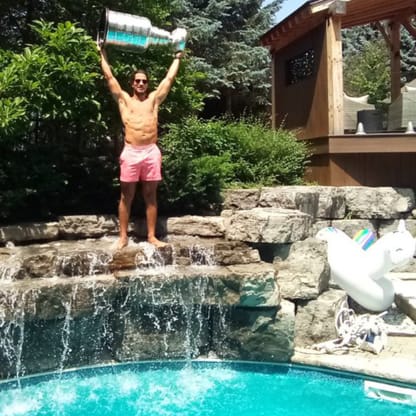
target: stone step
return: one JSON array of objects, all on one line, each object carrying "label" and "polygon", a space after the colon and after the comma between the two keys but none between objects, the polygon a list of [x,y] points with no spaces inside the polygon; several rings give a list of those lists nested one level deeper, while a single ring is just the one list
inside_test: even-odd
[{"label": "stone step", "polygon": [[169,239],[169,245],[156,250],[150,243],[131,241],[128,246],[120,250],[116,250],[117,238],[106,237],[99,239],[90,239],[71,241],[64,240],[27,246],[9,247],[0,248],[0,281],[33,278],[75,276],[85,276],[110,273],[120,270],[129,270],[140,269],[157,266],[176,265],[182,266],[197,265],[217,265],[226,266],[236,264],[254,264],[260,262],[260,256],[258,251],[241,242],[226,241],[218,238],[202,238],[177,236]]},{"label": "stone step", "polygon": [[395,290],[395,304],[399,307],[401,311],[408,315],[412,320],[416,322],[416,280],[405,279],[401,279],[395,278],[393,282]]},{"label": "stone step", "polygon": [[92,276],[57,277],[3,281],[0,290],[0,316],[4,322],[16,320],[16,313],[21,314],[27,319],[46,319],[63,318],[66,313],[66,305],[71,305],[71,313],[73,317],[83,316],[96,313],[98,307],[107,308],[116,303],[122,303],[164,305],[190,305],[194,304],[207,305],[235,306],[250,308],[277,308],[280,303],[280,295],[273,266],[266,263],[258,263],[255,268],[251,265],[215,266],[193,266],[189,267],[171,266],[134,270],[123,270],[108,274],[99,274]]}]

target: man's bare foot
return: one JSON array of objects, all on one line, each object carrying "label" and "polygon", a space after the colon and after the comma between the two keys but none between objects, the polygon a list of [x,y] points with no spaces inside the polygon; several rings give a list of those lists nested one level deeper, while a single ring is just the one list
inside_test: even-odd
[{"label": "man's bare foot", "polygon": [[163,242],[159,240],[155,237],[148,239],[148,242],[153,245],[157,248],[161,248],[169,245],[168,243],[164,242]]},{"label": "man's bare foot", "polygon": [[121,250],[122,249],[128,245],[128,238],[126,237],[120,237],[120,238],[117,245],[117,250]]}]

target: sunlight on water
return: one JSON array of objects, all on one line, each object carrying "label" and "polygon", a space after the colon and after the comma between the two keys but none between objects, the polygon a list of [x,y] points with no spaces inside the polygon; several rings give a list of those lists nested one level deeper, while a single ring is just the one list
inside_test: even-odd
[{"label": "sunlight on water", "polygon": [[97,416],[110,415],[114,416],[147,415],[215,416],[219,415],[236,416],[270,415],[289,416],[368,416],[382,416],[398,414],[402,416],[416,416],[416,407],[368,398],[364,393],[362,380],[306,370],[292,369],[283,366],[239,365],[194,362],[193,365],[176,363],[176,367],[172,364],[153,363],[137,365],[126,365],[70,372],[61,375],[23,380],[21,390],[6,383],[0,384],[0,415],[5,416]]},{"label": "sunlight on water", "polygon": [[137,377],[138,376],[133,373],[127,373],[122,376],[122,377],[117,376],[115,377],[119,379],[119,388],[123,395],[124,394],[129,394],[134,391],[137,391],[140,387],[140,383]]},{"label": "sunlight on water", "polygon": [[40,409],[41,403],[34,398],[29,398],[21,391],[14,391],[10,396],[5,402],[3,406],[0,406],[2,416],[8,416],[29,415],[34,414],[34,412]]}]

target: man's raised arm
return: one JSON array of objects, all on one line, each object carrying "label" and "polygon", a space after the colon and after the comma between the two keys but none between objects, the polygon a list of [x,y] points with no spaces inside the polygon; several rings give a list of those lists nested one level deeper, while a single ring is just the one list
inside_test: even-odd
[{"label": "man's raised arm", "polygon": [[180,52],[176,52],[174,59],[165,77],[161,82],[157,88],[155,92],[156,99],[159,104],[163,102],[166,98],[172,86],[178,72],[180,64],[180,61],[183,55],[183,51],[178,51]]},{"label": "man's raised arm", "polygon": [[101,59],[101,66],[103,74],[107,82],[110,91],[114,99],[117,101],[122,97],[123,91],[119,83],[113,74],[110,66],[108,62],[107,53],[103,47],[98,46],[99,51]]}]

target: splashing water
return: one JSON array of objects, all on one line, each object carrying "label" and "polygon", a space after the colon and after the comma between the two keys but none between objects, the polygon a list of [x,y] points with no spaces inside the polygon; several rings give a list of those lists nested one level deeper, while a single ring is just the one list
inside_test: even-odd
[{"label": "splashing water", "polygon": [[66,276],[92,276],[101,273],[108,273],[108,266],[112,259],[112,255],[106,252],[98,251],[87,251],[82,251],[58,255],[55,262],[55,270],[57,276],[65,275]]},{"label": "splashing water", "polygon": [[60,380],[50,376],[25,381],[21,389],[15,389],[11,384],[0,386],[0,414],[10,416],[27,416],[32,415],[53,416],[57,415],[74,416],[134,416],[173,415],[190,416],[205,415],[250,416],[255,415],[314,416],[331,415],[380,416],[389,415],[416,416],[414,406],[382,400],[375,400],[366,396],[363,386],[363,380],[348,373],[316,371],[294,366],[240,363],[194,363],[190,366],[179,363],[158,363],[124,365],[69,372]]},{"label": "splashing water", "polygon": [[63,348],[59,366],[59,374],[62,374],[64,367],[66,361],[71,351],[70,345],[71,329],[71,323],[72,319],[71,314],[72,304],[76,297],[78,286],[76,285],[72,288],[72,292],[71,297],[67,301],[63,301],[63,305],[65,310],[65,316],[63,326],[61,333],[61,337]]},{"label": "splashing water", "polygon": [[3,357],[7,362],[7,367],[2,370],[9,374],[15,374],[20,386],[20,377],[24,375],[25,369],[22,360],[23,347],[25,335],[25,309],[26,299],[31,291],[27,291],[20,293],[13,291],[8,291],[0,290],[0,348]]},{"label": "splashing water", "polygon": [[[215,331],[226,329],[225,314],[214,300],[212,289],[215,284],[205,266],[214,266],[214,250],[200,245],[188,246],[192,269],[188,275],[181,266],[165,265],[165,252],[146,242],[138,243],[141,259],[136,258],[137,270],[125,271],[126,281],[118,280],[109,275],[97,276],[101,267],[107,267],[112,257],[97,245],[95,251],[91,250],[91,242],[74,245],[58,242],[50,245],[50,265],[47,277],[18,280],[8,267],[7,278],[0,290],[0,378],[15,376],[19,379],[27,373],[32,373],[45,368],[55,368],[58,375],[63,375],[65,367],[113,359],[138,359],[137,354],[143,354],[141,347],[131,348],[131,339],[148,349],[146,359],[153,359],[158,357],[191,359],[203,355],[215,346],[211,345],[209,330],[213,316],[222,322],[215,326]],[[11,254],[6,265],[18,268],[22,265]],[[28,253],[34,257],[36,253],[20,247],[16,250],[24,261],[24,253]],[[44,349],[50,339],[50,347],[46,356]],[[49,246],[42,246],[42,253],[49,252]],[[77,247],[72,253],[68,247]]]},{"label": "splashing water", "polygon": [[141,242],[137,244],[141,250],[136,254],[135,261],[137,268],[157,268],[165,266],[165,262],[163,257],[158,249],[153,245],[147,242]]},{"label": "splashing water", "polygon": [[214,249],[211,247],[207,247],[199,245],[192,245],[189,249],[189,255],[191,259],[191,264],[199,266],[204,265],[211,266],[215,266]]},{"label": "splashing water", "polygon": [[0,263],[0,281],[12,281],[16,279],[22,267],[22,262],[20,258],[15,254],[13,254],[5,260]]}]

